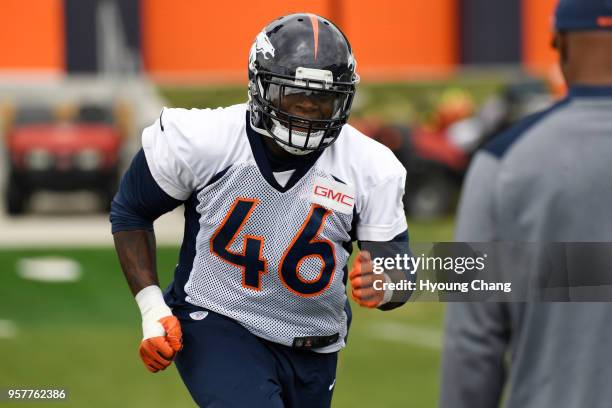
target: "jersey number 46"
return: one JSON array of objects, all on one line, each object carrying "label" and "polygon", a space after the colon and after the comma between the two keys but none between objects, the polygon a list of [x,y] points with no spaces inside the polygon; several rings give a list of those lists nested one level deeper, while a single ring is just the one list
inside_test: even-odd
[{"label": "jersey number 46", "polygon": [[[313,204],[308,215],[289,246],[284,252],[279,265],[279,277],[284,286],[294,294],[304,297],[316,296],[326,290],[332,281],[336,265],[336,257],[333,244],[327,240],[317,238],[327,218],[332,212],[319,205]],[[240,197],[236,199],[225,218],[212,236],[210,242],[211,252],[226,262],[237,267],[242,270],[242,285],[246,288],[257,291],[261,290],[261,275],[268,272],[267,266],[268,262],[263,256],[264,237],[246,234],[243,237],[243,247],[242,252],[235,252],[230,249],[260,200]],[[321,262],[321,268],[317,276],[312,279],[306,279],[299,274],[300,265],[307,259],[314,257],[319,258]]]}]

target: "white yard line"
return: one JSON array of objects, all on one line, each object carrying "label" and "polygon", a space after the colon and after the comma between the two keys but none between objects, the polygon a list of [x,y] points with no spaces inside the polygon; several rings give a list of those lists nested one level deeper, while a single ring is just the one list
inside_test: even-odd
[{"label": "white yard line", "polygon": [[404,343],[435,350],[440,350],[442,347],[442,332],[439,330],[421,327],[404,323],[388,322],[379,322],[371,325],[369,331],[371,336],[379,339]]},{"label": "white yard line", "polygon": [[0,339],[5,338],[12,338],[16,336],[18,331],[17,328],[16,324],[12,321],[3,319],[0,319]]},{"label": "white yard line", "polygon": [[[107,215],[91,215],[81,214],[73,216],[31,215],[13,218],[4,215],[0,208],[0,249],[20,248],[61,247],[73,248],[92,247],[113,247],[113,238],[111,232],[111,226]],[[155,223],[155,232],[158,245],[180,246],[183,236],[184,222],[182,207],[161,217]]]},{"label": "white yard line", "polygon": [[40,257],[22,258],[17,261],[17,273],[21,278],[26,279],[45,282],[74,282],[80,280],[82,273],[82,269],[80,264],[76,261],[70,258],[55,256]]}]

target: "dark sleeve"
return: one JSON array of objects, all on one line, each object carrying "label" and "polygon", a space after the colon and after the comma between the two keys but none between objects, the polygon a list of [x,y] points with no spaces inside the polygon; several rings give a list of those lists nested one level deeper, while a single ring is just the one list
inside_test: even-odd
[{"label": "dark sleeve", "polygon": [[[405,254],[410,257],[412,256],[409,246],[409,238],[408,231],[406,230],[390,240],[385,242],[363,241],[358,241],[359,248],[370,252],[372,259],[381,257],[388,258],[386,257],[394,258],[399,254],[402,258]],[[403,305],[410,299],[411,291],[394,291],[393,295],[390,301],[378,307],[378,309],[385,311],[394,309]],[[400,270],[384,271],[394,283],[404,280],[411,281],[415,281],[416,277],[408,268]]]},{"label": "dark sleeve", "polygon": [[500,403],[506,377],[505,364],[504,364],[510,338],[510,317],[504,303],[487,302],[489,303],[449,303],[446,310],[445,335],[442,358],[440,408],[472,408],[497,407]]},{"label": "dark sleeve", "polygon": [[151,175],[143,150],[141,149],[135,156],[129,168],[122,178],[119,189],[111,204],[110,219],[113,234],[120,231],[143,230],[153,231],[153,221],[182,204],[182,202],[170,196],[162,190]]}]

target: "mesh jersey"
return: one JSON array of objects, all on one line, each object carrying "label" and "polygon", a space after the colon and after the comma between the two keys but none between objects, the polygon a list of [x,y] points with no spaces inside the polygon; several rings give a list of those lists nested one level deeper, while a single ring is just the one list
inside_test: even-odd
[{"label": "mesh jersey", "polygon": [[340,335],[335,343],[316,351],[331,352],[343,347],[347,329],[345,274],[351,239],[386,241],[407,229],[402,203],[406,171],[388,149],[346,125],[337,141],[323,152],[313,165],[291,179],[285,187],[275,182],[262,154],[260,136],[247,129],[246,104],[213,110],[165,109],[157,122],[143,132],[143,147],[151,173],[162,189],[180,201],[192,197],[186,204],[194,206],[198,226],[194,242],[194,255],[184,287],[185,301],[230,317],[258,336],[285,345],[292,345],[296,337]]}]

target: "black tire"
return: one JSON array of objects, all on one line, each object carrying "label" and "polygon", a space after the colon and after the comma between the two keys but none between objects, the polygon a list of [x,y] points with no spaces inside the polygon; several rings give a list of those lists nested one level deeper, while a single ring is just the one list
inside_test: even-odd
[{"label": "black tire", "polygon": [[29,195],[27,191],[23,188],[19,186],[15,179],[11,177],[7,186],[5,193],[6,210],[8,214],[14,216],[18,215],[22,215],[25,211]]},{"label": "black tire", "polygon": [[456,197],[457,189],[452,179],[444,174],[429,174],[419,181],[418,185],[407,189],[404,202],[407,213],[412,217],[419,220],[427,220],[436,218],[447,215],[451,210]]}]

